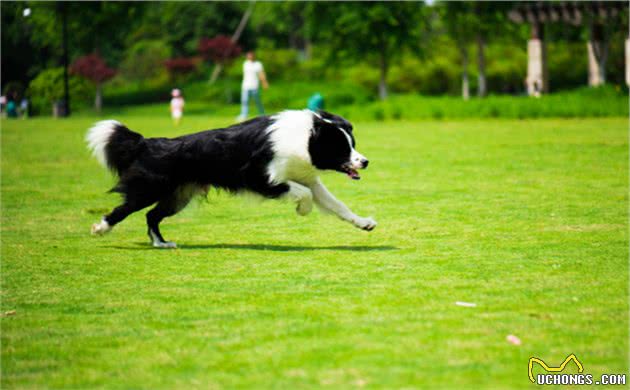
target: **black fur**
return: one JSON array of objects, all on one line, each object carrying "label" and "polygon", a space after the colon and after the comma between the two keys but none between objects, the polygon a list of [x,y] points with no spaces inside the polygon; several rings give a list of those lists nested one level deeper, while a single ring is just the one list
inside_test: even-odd
[{"label": "black fur", "polygon": [[314,117],[314,130],[309,142],[309,152],[314,166],[323,170],[335,170],[343,172],[341,168],[344,164],[348,162],[351,150],[346,137],[338,128],[343,128],[350,137],[352,146],[355,147],[355,141],[352,132],[352,125],[347,121],[341,117],[323,111],[319,111],[321,118]]},{"label": "black fur", "polygon": [[[105,155],[108,166],[118,175],[119,181],[111,191],[122,193],[125,201],[104,218],[111,228],[130,214],[151,205],[157,205],[146,214],[149,233],[153,241],[165,242],[159,230],[159,224],[164,218],[175,214],[185,207],[194,195],[207,190],[210,186],[234,192],[246,190],[255,192],[267,198],[277,198],[290,190],[286,183],[272,184],[267,172],[268,164],[275,157],[268,130],[273,121],[272,117],[262,116],[227,128],[206,131],[174,138],[145,138],[122,125],[116,125],[105,146]],[[317,169],[331,169],[343,172],[342,166],[349,162],[351,150],[346,136],[339,128],[344,129],[351,139],[353,147],[352,125],[343,118],[322,111],[313,115],[313,126],[308,146],[313,164]]]}]

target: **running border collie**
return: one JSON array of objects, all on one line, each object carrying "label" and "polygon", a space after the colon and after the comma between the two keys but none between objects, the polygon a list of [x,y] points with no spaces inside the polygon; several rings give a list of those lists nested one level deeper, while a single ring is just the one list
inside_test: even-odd
[{"label": "running border collie", "polygon": [[87,131],[86,141],[93,154],[101,164],[117,174],[119,181],[111,191],[123,194],[123,203],[91,227],[92,234],[103,235],[132,213],[156,204],[146,215],[149,236],[154,247],[163,248],[175,248],[177,244],[165,240],[160,232],[159,223],[166,217],[172,216],[183,209],[196,194],[206,194],[210,186],[234,192],[250,191],[268,198],[287,198],[296,203],[296,210],[299,215],[308,215],[314,203],[322,210],[331,213],[363,230],[370,231],[377,225],[373,219],[358,216],[331,194],[319,179],[317,170],[332,170],[343,172],[356,181],[360,178],[357,170],[368,167],[368,160],[356,151],[352,125],[342,117],[323,111],[296,110],[282,112],[272,116],[262,116],[225,128],[200,132],[175,138],[146,138],[114,120],[100,121]]}]

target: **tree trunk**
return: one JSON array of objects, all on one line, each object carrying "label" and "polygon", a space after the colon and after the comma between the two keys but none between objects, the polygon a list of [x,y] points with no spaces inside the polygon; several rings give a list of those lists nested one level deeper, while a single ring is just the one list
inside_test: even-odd
[{"label": "tree trunk", "polygon": [[587,45],[588,52],[589,72],[588,82],[590,86],[598,86],[606,83],[606,63],[608,59],[608,37],[605,30],[605,26],[601,23],[591,20],[589,23],[589,30],[590,36]]},{"label": "tree trunk", "polygon": [[383,51],[380,54],[380,75],[378,91],[379,91],[379,98],[385,101],[388,95],[387,88],[387,80],[386,82],[387,77],[388,67],[386,55]]},{"label": "tree trunk", "polygon": [[[254,5],[256,1],[251,1],[247,9],[243,15],[241,19],[237,28],[231,38],[231,41],[235,43],[238,41],[242,33],[253,10]],[[216,63],[210,78],[209,83],[214,83],[218,78],[222,70],[223,65],[219,63]]]},{"label": "tree trunk", "polygon": [[477,56],[478,78],[478,83],[477,94],[479,97],[483,97],[487,94],[485,66],[485,39],[481,36],[477,36],[477,50],[478,58]]},{"label": "tree trunk", "polygon": [[210,83],[214,83],[218,78],[218,77],[222,70],[222,64],[218,63],[216,63],[213,69],[210,80],[209,81]]},{"label": "tree trunk", "polygon": [[462,97],[464,100],[468,100],[470,96],[469,78],[468,69],[468,51],[466,45],[460,47],[460,51],[462,59]]},{"label": "tree trunk", "polygon": [[95,109],[98,113],[100,113],[102,109],[102,84],[97,82],[96,87],[96,92],[94,105]]},{"label": "tree trunk", "polygon": [[589,27],[590,33],[590,39],[587,45],[589,57],[589,86],[596,86],[605,84],[606,80],[606,74],[605,70],[608,54],[608,40],[602,23],[591,22]]}]

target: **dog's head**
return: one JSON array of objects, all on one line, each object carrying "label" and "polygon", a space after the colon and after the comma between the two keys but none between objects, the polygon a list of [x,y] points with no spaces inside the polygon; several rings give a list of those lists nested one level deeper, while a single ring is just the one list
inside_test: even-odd
[{"label": "dog's head", "polygon": [[339,116],[323,111],[313,112],[313,129],[311,137],[309,141],[309,151],[313,165],[318,169],[327,170],[335,170],[346,174],[352,179],[357,180],[361,178],[356,170],[367,168],[369,160],[355,150],[355,140],[353,134],[353,128],[350,122]]}]

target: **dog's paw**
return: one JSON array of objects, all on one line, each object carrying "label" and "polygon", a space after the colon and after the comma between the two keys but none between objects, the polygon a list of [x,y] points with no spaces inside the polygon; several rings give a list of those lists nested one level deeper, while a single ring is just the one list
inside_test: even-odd
[{"label": "dog's paw", "polygon": [[359,217],[354,223],[356,227],[357,227],[364,230],[369,231],[373,230],[376,226],[377,222],[370,217],[366,218],[363,218]]},{"label": "dog's paw", "polygon": [[308,214],[312,211],[313,207],[313,202],[309,199],[307,200],[302,200],[297,203],[296,211],[298,215],[304,216]]},{"label": "dog's paw", "polygon": [[97,223],[93,224],[91,228],[91,234],[94,235],[103,235],[111,231],[111,226],[109,225],[105,219],[104,219]]},{"label": "dog's paw", "polygon": [[153,247],[157,248],[168,249],[172,249],[177,248],[177,246],[175,242],[163,242],[155,241],[157,242],[153,242]]}]

